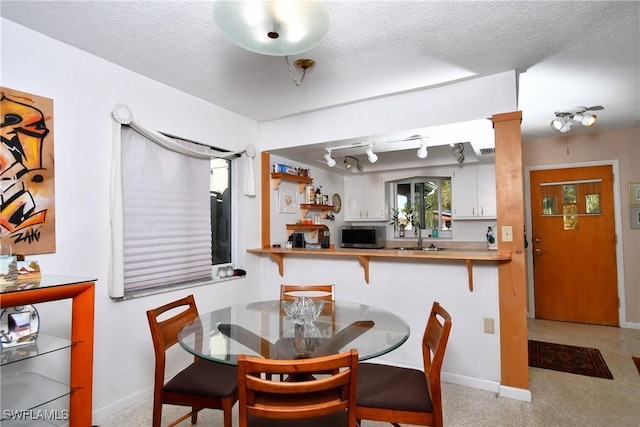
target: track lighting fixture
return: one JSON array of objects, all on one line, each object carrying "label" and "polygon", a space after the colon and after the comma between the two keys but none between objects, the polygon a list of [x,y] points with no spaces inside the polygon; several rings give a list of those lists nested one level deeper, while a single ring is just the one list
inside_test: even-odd
[{"label": "track lighting fixture", "polygon": [[427,158],[428,154],[426,142],[424,139],[421,139],[421,143],[420,147],[417,151],[417,157],[421,159],[423,159]]},{"label": "track lighting fixture", "polygon": [[[346,169],[350,169],[352,166],[347,159],[350,159],[356,162],[356,169],[360,172],[364,171],[363,170],[363,166],[362,166],[357,158],[350,156],[345,156],[343,163],[344,163]],[[355,170],[351,171],[355,173]]]},{"label": "track lighting fixture", "polygon": [[464,145],[461,143],[455,143],[457,144],[453,144],[453,146],[452,153],[453,153],[455,157],[457,162],[460,164],[463,162],[465,158],[464,153]]},{"label": "track lighting fixture", "polygon": [[556,118],[551,121],[550,125],[552,129],[562,133],[569,132],[574,122],[579,123],[586,127],[591,127],[597,122],[597,116],[586,112],[590,111],[601,110],[605,107],[599,106],[586,107],[582,106],[577,106],[575,107],[571,107],[560,111],[556,111],[555,114]]},{"label": "track lighting fixture", "polygon": [[367,156],[368,160],[370,163],[374,163],[378,160],[378,156],[373,152],[373,145],[375,144],[370,144],[368,147],[368,148],[365,153]]},{"label": "track lighting fixture", "polygon": [[335,159],[331,157],[331,150],[326,148],[324,158],[325,159],[327,164],[329,167],[333,167],[336,165],[336,161]]}]

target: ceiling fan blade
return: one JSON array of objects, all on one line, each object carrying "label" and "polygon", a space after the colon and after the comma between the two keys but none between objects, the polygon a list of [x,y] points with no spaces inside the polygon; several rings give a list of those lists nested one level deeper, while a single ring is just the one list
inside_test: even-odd
[{"label": "ceiling fan blade", "polygon": [[605,108],[602,106],[599,105],[595,106],[587,107],[585,111],[591,111],[602,110]]}]

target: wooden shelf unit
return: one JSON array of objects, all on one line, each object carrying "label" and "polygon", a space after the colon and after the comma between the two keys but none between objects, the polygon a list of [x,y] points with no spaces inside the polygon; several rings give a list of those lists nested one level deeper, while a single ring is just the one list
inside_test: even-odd
[{"label": "wooden shelf unit", "polygon": [[[71,318],[70,379],[69,384],[70,396],[69,427],[84,427],[92,425],[92,397],[93,363],[94,313],[95,280],[67,277],[43,276],[35,287],[28,287],[24,289],[13,290],[1,289],[0,294],[0,307],[2,308],[68,299],[72,299]],[[12,410],[26,410],[30,408],[1,408]],[[58,349],[68,348],[68,346],[61,344]],[[41,406],[47,402],[40,402]]]},{"label": "wooden shelf unit", "polygon": [[301,212],[301,216],[305,218],[309,211],[310,210],[315,210],[324,211],[322,212],[330,211],[334,209],[334,205],[323,205],[307,203],[302,203],[301,205],[300,203]]},{"label": "wooden shelf unit", "polygon": [[282,180],[296,182],[298,183],[298,192],[303,193],[305,186],[313,182],[313,178],[300,176],[298,175],[283,173],[271,173],[272,185],[273,190],[278,189]]}]

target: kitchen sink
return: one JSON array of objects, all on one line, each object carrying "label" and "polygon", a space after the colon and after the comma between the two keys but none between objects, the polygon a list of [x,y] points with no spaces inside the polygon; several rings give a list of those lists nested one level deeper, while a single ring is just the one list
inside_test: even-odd
[{"label": "kitchen sink", "polygon": [[416,246],[414,247],[395,247],[391,249],[400,250],[408,250],[406,251],[412,250],[433,251],[441,251],[445,249],[446,248],[436,247],[433,245],[430,246],[421,248]]}]

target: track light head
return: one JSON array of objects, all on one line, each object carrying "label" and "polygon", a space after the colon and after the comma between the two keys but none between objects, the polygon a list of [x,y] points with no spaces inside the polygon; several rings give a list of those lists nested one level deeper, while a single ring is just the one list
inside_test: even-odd
[{"label": "track light head", "polygon": [[551,128],[559,132],[564,133],[568,132],[571,128],[572,126],[571,117],[569,116],[559,116],[550,123]]},{"label": "track light head", "polygon": [[574,115],[573,120],[574,120],[581,123],[582,125],[586,127],[590,127],[594,125],[595,124],[597,120],[597,116],[594,114],[579,114],[581,113]]},{"label": "track light head", "polygon": [[373,152],[373,145],[375,144],[370,144],[368,147],[368,148],[365,153],[367,156],[368,160],[370,163],[374,163],[378,160],[378,156]]},{"label": "track light head", "polygon": [[331,150],[326,148],[324,158],[326,160],[327,164],[329,167],[333,167],[336,165],[336,161],[335,159],[331,157]]},{"label": "track light head", "polygon": [[428,154],[426,142],[423,139],[420,146],[420,147],[417,151],[417,157],[421,159],[423,159],[427,158]]}]

